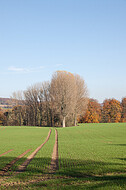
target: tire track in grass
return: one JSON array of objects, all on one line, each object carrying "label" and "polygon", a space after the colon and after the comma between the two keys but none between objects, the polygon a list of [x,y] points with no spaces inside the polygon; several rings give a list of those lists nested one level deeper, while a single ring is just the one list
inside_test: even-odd
[{"label": "tire track in grass", "polygon": [[53,150],[51,163],[50,167],[50,171],[48,172],[53,173],[55,172],[55,171],[59,169],[58,162],[58,133],[56,129],[55,130],[55,142]]},{"label": "tire track in grass", "polygon": [[49,139],[49,138],[51,134],[51,128],[46,139],[46,141],[37,148],[25,161],[23,164],[18,167],[17,172],[17,173],[19,172],[23,172],[27,169],[26,168],[31,161],[37,153],[44,145]]},{"label": "tire track in grass", "polygon": [[12,149],[8,150],[8,151],[1,154],[0,157],[14,150]]},{"label": "tire track in grass", "polygon": [[9,163],[0,171],[0,175],[4,175],[7,171],[8,173],[8,171],[16,162],[30,151],[32,150],[30,149],[27,150],[16,158]]}]

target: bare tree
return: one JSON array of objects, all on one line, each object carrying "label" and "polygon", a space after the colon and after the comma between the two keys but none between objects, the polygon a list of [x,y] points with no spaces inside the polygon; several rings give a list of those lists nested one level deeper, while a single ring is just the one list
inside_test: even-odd
[{"label": "bare tree", "polygon": [[20,127],[23,123],[23,118],[24,114],[23,109],[24,102],[23,95],[23,91],[16,91],[18,92],[13,92],[11,97],[10,97],[13,108],[11,112],[9,112],[8,122],[12,121],[11,122],[11,125],[20,125]]},{"label": "bare tree", "polygon": [[22,91],[14,92],[12,96],[13,102],[14,100],[16,107],[12,110],[12,114],[9,114],[10,118],[10,119],[11,124],[13,119],[17,125],[22,125],[45,126],[57,126],[61,125],[64,127],[67,125],[75,125],[76,127],[78,117],[85,112],[87,106],[88,98],[87,93],[87,89],[84,80],[79,75],[70,73],[71,72],[63,71],[56,71],[53,75],[51,81],[52,82],[48,82],[38,83],[34,85],[29,87],[22,93]]},{"label": "bare tree", "polygon": [[40,84],[39,94],[40,106],[41,122],[43,119],[44,118],[45,118],[45,122],[47,126],[51,126],[49,125],[53,126],[49,123],[51,123],[50,114],[51,114],[51,110],[50,105],[51,107],[50,91],[50,84],[47,80],[47,82],[44,82]]},{"label": "bare tree", "polygon": [[38,117],[39,101],[39,96],[38,98],[39,93],[39,89],[37,84],[35,85],[30,87],[25,91],[24,92],[25,103],[27,107],[27,111],[29,115],[29,120],[28,118],[29,122],[27,122],[31,125],[38,126]]},{"label": "bare tree", "polygon": [[74,115],[74,124],[76,127],[77,123],[77,119],[80,115],[84,115],[86,111],[88,102],[88,93],[86,85],[84,79],[77,74],[73,75],[75,76],[76,86],[76,103]]},{"label": "bare tree", "polygon": [[12,101],[12,104],[17,106],[18,105],[23,105],[24,104],[24,100],[23,91],[16,91],[18,92],[13,92],[11,97],[10,97]]},{"label": "bare tree", "polygon": [[63,71],[57,71],[53,74],[51,82],[51,86],[50,93],[52,101],[54,104],[56,112],[61,116],[62,122],[63,127],[67,126],[65,124],[66,117],[67,117],[72,113],[74,113],[76,101],[76,86],[75,79],[74,75],[69,72]]},{"label": "bare tree", "polygon": [[51,125],[50,114],[51,113],[50,106],[51,101],[50,100],[50,83],[48,82],[44,82],[42,83],[38,83],[30,87],[25,91],[24,92],[25,101],[27,112],[27,119],[26,119],[28,124],[38,126],[46,125],[49,126]]}]

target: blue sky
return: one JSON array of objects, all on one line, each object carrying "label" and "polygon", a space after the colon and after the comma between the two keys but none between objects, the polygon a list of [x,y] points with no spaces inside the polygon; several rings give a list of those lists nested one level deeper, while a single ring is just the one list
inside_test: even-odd
[{"label": "blue sky", "polygon": [[61,0],[19,0],[1,0],[0,3],[0,84],[1,88],[0,93],[0,97],[10,97],[13,91],[24,90],[29,86],[35,83],[50,80],[54,71],[59,70],[64,70],[81,75],[84,79],[87,85],[89,92],[89,97],[97,99],[100,103],[106,98],[115,98],[121,101],[121,98],[126,96],[126,0]]}]

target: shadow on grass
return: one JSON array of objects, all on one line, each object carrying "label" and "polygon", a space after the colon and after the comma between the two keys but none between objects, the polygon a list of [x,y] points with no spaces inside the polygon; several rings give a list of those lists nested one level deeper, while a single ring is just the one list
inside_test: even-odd
[{"label": "shadow on grass", "polygon": [[[34,158],[30,163],[27,168],[25,172],[22,172],[16,175],[12,175],[9,180],[10,182],[13,181],[23,181],[24,183],[19,185],[26,189],[29,187],[32,189],[42,188],[45,189],[96,189],[120,189],[120,186],[122,189],[126,189],[126,175],[125,166],[123,160],[125,159],[122,159],[122,163],[112,163],[99,161],[89,160],[65,159],[59,159],[59,170],[52,174],[49,174],[48,170],[51,160],[52,159],[48,158],[44,157],[45,158]],[[6,164],[15,159],[15,157],[1,157],[0,160],[0,168],[4,167]],[[10,170],[15,171],[17,168],[26,158],[22,158],[16,163],[14,165]],[[18,184],[13,184],[13,188],[18,188]],[[25,182],[27,183],[25,186]]]},{"label": "shadow on grass", "polygon": [[126,158],[116,158],[117,160],[126,161]]},{"label": "shadow on grass", "polygon": [[109,144],[107,145],[114,146],[126,146],[126,144]]}]

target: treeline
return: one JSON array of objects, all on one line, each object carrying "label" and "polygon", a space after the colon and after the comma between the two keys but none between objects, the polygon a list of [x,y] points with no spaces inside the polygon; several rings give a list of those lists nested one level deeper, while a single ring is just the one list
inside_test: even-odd
[{"label": "treeline", "polygon": [[27,88],[25,91],[21,92],[20,91],[13,93],[12,97],[11,97],[14,102],[15,100],[15,105],[12,110],[9,110],[5,112],[0,111],[0,121],[2,125],[9,125],[20,126],[24,125],[29,126],[64,126],[62,127],[76,125],[77,123],[77,119],[81,114],[85,114],[87,107],[88,99],[87,92],[87,88],[83,79],[79,75],[75,74],[65,71],[56,71],[53,75],[51,81],[47,82],[47,81],[42,83],[36,84]]},{"label": "treeline", "polygon": [[121,102],[115,99],[107,99],[101,104],[99,104],[97,100],[91,99],[89,99],[87,108],[86,113],[87,114],[82,115],[78,118],[78,122],[83,123],[111,123],[126,122],[126,98],[123,98]]},{"label": "treeline", "polygon": [[5,110],[0,108],[0,125],[27,126],[64,126],[62,127],[69,126],[76,126],[77,122],[82,123],[109,123],[126,122],[126,98],[123,98],[121,102],[115,99],[106,99],[101,105],[97,100],[88,98],[88,94],[86,85],[83,78],[76,74],[71,73],[66,71],[56,71],[53,75],[51,81],[47,81],[42,83],[38,83],[29,87],[24,91],[14,92],[10,100],[12,101],[12,105],[16,105],[11,109]]}]

